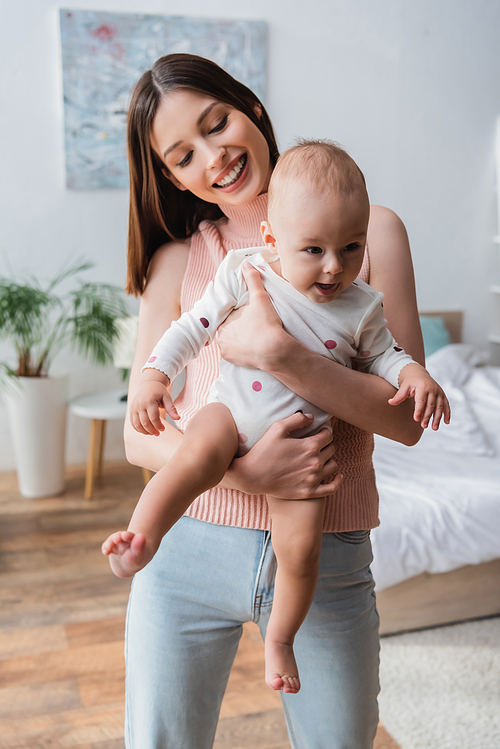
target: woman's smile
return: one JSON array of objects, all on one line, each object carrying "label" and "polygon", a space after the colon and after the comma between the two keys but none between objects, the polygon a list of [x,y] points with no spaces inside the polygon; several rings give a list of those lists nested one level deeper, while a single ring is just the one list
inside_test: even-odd
[{"label": "woman's smile", "polygon": [[248,169],[244,170],[248,162],[247,154],[242,154],[239,158],[237,157],[223,170],[213,184],[213,187],[220,189],[225,189],[225,192],[231,191],[237,184],[244,180],[248,172]]}]

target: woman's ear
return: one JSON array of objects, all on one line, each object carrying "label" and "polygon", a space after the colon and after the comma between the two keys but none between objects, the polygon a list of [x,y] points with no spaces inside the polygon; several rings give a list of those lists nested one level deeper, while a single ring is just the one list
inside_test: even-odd
[{"label": "woman's ear", "polygon": [[257,104],[254,104],[253,109],[259,120],[261,118],[262,114],[262,107],[259,103],[255,103]]},{"label": "woman's ear", "polygon": [[276,254],[278,253],[276,240],[272,232],[270,225],[267,221],[263,221],[260,228],[262,237],[265,245],[269,250]]},{"label": "woman's ear", "polygon": [[162,172],[165,177],[174,184],[175,187],[181,191],[185,191],[188,189],[183,185],[172,175],[166,169],[162,169]]}]

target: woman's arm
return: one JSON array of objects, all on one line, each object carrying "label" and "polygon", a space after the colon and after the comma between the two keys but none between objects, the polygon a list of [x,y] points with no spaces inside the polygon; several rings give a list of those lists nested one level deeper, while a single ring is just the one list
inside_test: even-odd
[{"label": "woman's arm", "polygon": [[[180,299],[182,282],[187,265],[189,249],[189,242],[172,242],[156,250],[150,265],[148,282],[140,303],[138,338],[134,361],[130,376],[128,402],[129,406],[138,389],[141,378],[141,370],[156,344],[170,324],[180,316]],[[169,423],[165,423],[165,429],[157,436],[141,434],[134,429],[130,421],[129,411],[127,410],[124,433],[127,460],[131,463],[157,472],[170,459],[182,440],[182,434]]]},{"label": "woman's arm", "polygon": [[[252,293],[250,304],[241,311],[239,320],[230,321],[222,328],[219,340],[223,357],[237,365],[262,369],[271,373],[293,391],[328,412],[349,423],[408,445],[416,444],[421,434],[421,426],[413,420],[414,403],[409,399],[398,406],[389,406],[388,401],[396,391],[391,385],[381,378],[349,369],[309,350],[285,332],[263,287],[258,272],[250,268],[244,273]],[[389,328],[400,344],[419,362],[423,362],[423,348],[418,320],[412,262],[408,239],[403,224],[393,212],[381,207],[374,207],[371,214],[368,235],[371,269],[370,284],[385,294],[384,307]]]},{"label": "woman's arm", "polygon": [[[290,435],[293,431],[309,425],[311,420],[302,414],[297,414],[276,423],[250,451],[247,455],[234,461],[221,485],[250,493],[270,493],[281,497],[280,490],[292,499],[329,494],[336,486],[321,483],[337,471],[331,435],[327,430],[299,441]],[[141,370],[154,347],[170,324],[180,316],[180,299],[182,283],[187,264],[189,243],[170,243],[157,250],[151,263],[147,286],[140,305],[138,340],[130,378],[128,404],[132,402],[141,381]],[[133,464],[157,471],[171,459],[182,440],[182,433],[169,423],[165,423],[165,429],[156,436],[141,434],[133,428],[127,412],[124,431],[127,460]]]},{"label": "woman's arm", "polygon": [[424,347],[418,314],[413,266],[407,232],[401,219],[391,210],[381,206],[372,206],[367,239],[370,258],[370,286],[384,293],[384,315],[387,321],[387,326],[395,339],[415,361],[425,367]]}]

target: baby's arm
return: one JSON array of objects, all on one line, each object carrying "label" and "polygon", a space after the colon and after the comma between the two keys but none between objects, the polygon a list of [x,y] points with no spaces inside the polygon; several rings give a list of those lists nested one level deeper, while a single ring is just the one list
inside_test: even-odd
[{"label": "baby's arm", "polygon": [[381,376],[398,389],[397,393],[387,401],[391,405],[398,405],[411,397],[415,398],[414,420],[419,423],[423,429],[427,427],[432,416],[432,430],[438,430],[442,416],[447,424],[450,420],[450,407],[444,391],[432,378],[424,367],[417,363],[398,345],[385,325],[382,303],[382,295],[377,293],[372,304],[368,307],[359,329],[359,352],[355,360],[357,367],[371,373]]},{"label": "baby's arm", "polygon": [[143,368],[139,389],[131,404],[130,415],[132,425],[140,433],[158,436],[165,428],[158,411],[163,407],[170,416],[175,420],[180,418],[172,402],[169,391],[171,384],[177,375],[181,373],[188,363],[199,355],[204,346],[212,341],[219,326],[233,309],[239,305],[248,293],[239,269],[242,254],[231,251],[225,258],[201,299],[197,301],[191,310],[184,312],[178,320],[174,321],[158,342]]},{"label": "baby's arm", "polygon": [[450,423],[451,412],[448,400],[442,388],[430,375],[425,368],[414,362],[404,366],[400,373],[399,380],[399,389],[395,396],[387,401],[392,405],[398,405],[408,398],[413,397],[415,401],[414,420],[420,423],[423,428],[427,427],[432,416],[432,430],[438,430],[442,416],[446,424]]}]

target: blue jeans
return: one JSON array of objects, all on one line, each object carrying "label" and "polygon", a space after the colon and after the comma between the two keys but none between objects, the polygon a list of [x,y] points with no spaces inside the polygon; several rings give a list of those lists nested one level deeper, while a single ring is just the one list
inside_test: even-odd
[{"label": "blue jeans", "polygon": [[[126,631],[126,749],[210,749],[213,744],[220,707],[242,630],[242,623],[251,620],[257,622],[264,637],[271,608],[276,564],[269,532],[213,525],[184,516],[166,535],[153,561],[134,577],[129,604]],[[295,749],[371,749],[378,724],[378,671],[379,655],[378,622],[370,565],[372,557],[368,531],[323,535],[319,580],[314,602],[296,637],[294,645],[302,686],[298,695],[282,695],[291,746]]]}]

